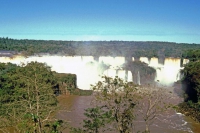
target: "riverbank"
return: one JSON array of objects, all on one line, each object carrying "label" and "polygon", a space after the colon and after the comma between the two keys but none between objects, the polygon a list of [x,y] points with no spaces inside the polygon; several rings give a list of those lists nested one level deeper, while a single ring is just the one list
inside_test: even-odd
[{"label": "riverbank", "polygon": [[188,116],[184,116],[184,120],[187,121],[187,122],[189,126],[193,132],[194,133],[200,133],[200,123],[197,122],[193,120],[193,119]]}]

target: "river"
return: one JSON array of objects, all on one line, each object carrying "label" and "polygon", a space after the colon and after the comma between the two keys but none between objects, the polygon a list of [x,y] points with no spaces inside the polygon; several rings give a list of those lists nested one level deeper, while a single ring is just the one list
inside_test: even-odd
[{"label": "river", "polygon": [[[59,104],[61,108],[57,114],[57,118],[60,119],[67,121],[68,121],[71,126],[75,127],[79,127],[82,125],[80,124],[85,117],[83,114],[84,114],[84,109],[91,107],[91,102],[93,99],[93,97],[91,96],[75,96],[63,95],[58,97],[59,103]],[[196,122],[189,118],[184,116],[185,115],[175,113],[175,111],[172,113],[170,113],[170,116],[166,118],[166,116],[163,116],[163,119],[162,118],[162,116],[157,119],[155,119],[155,122],[150,127],[150,131],[154,133],[199,133],[200,131],[200,124],[196,123]],[[135,124],[136,130],[141,130],[145,129],[145,126],[143,122],[141,121],[136,121]],[[66,129],[65,131],[64,129],[64,133],[68,133],[70,129]],[[162,120],[163,121],[159,120],[160,119],[162,119]]]}]

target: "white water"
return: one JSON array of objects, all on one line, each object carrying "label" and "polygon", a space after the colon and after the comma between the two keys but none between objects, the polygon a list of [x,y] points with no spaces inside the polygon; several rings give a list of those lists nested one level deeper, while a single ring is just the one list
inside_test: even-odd
[{"label": "white water", "polygon": [[159,67],[161,65],[159,64],[158,63],[158,58],[154,57],[153,56],[150,60],[150,63],[148,65],[152,67]]},{"label": "white water", "polygon": [[138,70],[137,80],[137,84],[140,85],[141,85],[140,82],[140,74]]},{"label": "white water", "polygon": [[133,56],[132,59],[133,62],[135,60]]},{"label": "white water", "polygon": [[[51,66],[53,71],[55,71],[59,73],[69,73],[76,74],[77,76],[77,84],[79,88],[84,89],[90,89],[90,84],[94,84],[101,79],[100,77],[104,75],[108,76],[113,77],[117,76],[127,81],[133,81],[131,72],[126,70],[123,70],[122,67],[125,62],[125,57],[120,57],[100,56],[99,58],[99,62],[96,62],[92,56],[68,56],[48,55],[45,55],[41,56],[30,56],[26,58],[22,56],[16,56],[12,58],[6,57],[0,57],[0,62],[6,63],[10,62],[15,64],[20,65],[20,63],[25,63],[25,64],[32,61],[36,61],[38,62],[45,63],[49,66]],[[181,60],[177,58],[166,58],[164,62],[164,65],[158,63],[158,58],[152,57],[149,62],[148,57],[142,57],[141,56],[140,61],[147,63],[150,66],[155,68],[157,77],[156,75],[155,81],[157,81],[162,85],[171,86],[175,81],[179,80],[181,76],[179,72],[181,68],[180,63]],[[105,70],[101,67],[100,63],[102,63],[102,62],[108,65],[109,69]],[[140,84],[139,80],[141,75],[140,76],[139,71],[137,77],[138,84]],[[183,60],[183,64],[185,64],[189,62],[188,60]],[[134,60],[134,57],[132,57],[132,60]]]},{"label": "white water", "polygon": [[145,63],[148,64],[149,64],[149,61],[147,57],[140,57],[139,61],[140,59],[140,61]]},{"label": "white water", "polygon": [[[146,63],[150,66],[156,69],[156,76],[155,81],[160,82],[158,83],[165,86],[169,86],[173,85],[173,83],[179,80],[180,80],[181,77],[180,70],[184,68],[181,67],[181,59],[177,58],[165,58],[164,63],[165,64],[159,64],[158,62],[158,58],[153,57],[153,59],[152,57],[149,63],[148,62],[148,58],[142,57],[144,58],[140,58],[141,61]],[[184,59],[183,62],[185,64],[189,62],[187,59]]]},{"label": "white water", "polygon": [[111,67],[116,69],[121,67],[125,62],[125,57],[116,57],[104,56],[100,56],[99,59],[99,63],[103,63],[107,65],[111,66]]}]

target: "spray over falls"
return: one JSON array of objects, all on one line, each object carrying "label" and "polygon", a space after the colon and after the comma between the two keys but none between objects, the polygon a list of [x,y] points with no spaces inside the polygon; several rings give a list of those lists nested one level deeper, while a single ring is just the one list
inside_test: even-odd
[{"label": "spray over falls", "polygon": [[[51,67],[52,70],[57,72],[60,73],[72,73],[77,75],[77,84],[78,88],[83,89],[90,89],[90,84],[94,84],[100,80],[101,80],[101,76],[105,75],[110,77],[114,77],[117,76],[129,82],[130,81],[134,81],[133,77],[137,77],[136,81],[138,85],[142,84],[141,74],[140,71],[137,71],[136,76],[129,70],[124,69],[123,66],[126,62],[126,57],[122,57],[100,56],[98,61],[95,60],[93,56],[69,56],[49,55],[45,55],[41,56],[31,56],[27,57],[21,56],[15,56],[11,58],[9,57],[0,57],[0,62],[5,63],[9,63],[7,62],[13,63],[19,65],[22,63],[26,64],[27,63],[33,61],[44,63]],[[176,81],[180,79],[181,61],[181,59],[177,58],[165,58],[164,60],[164,64],[162,64],[158,62],[158,58],[152,57],[154,58],[149,59],[146,57],[140,57],[140,61],[145,63],[149,66],[154,68],[156,71],[156,76],[154,80],[157,81],[162,85],[170,86],[171,85]],[[182,64],[185,64],[189,62],[188,60],[184,59]],[[135,61],[133,56],[131,61]]]}]

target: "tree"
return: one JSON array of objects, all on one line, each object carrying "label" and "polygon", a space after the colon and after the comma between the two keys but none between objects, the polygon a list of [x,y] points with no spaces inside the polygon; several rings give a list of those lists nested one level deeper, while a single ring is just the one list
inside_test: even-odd
[{"label": "tree", "polygon": [[[141,87],[137,90],[137,94],[140,96],[138,104],[136,106],[136,114],[141,117],[145,124],[145,133],[149,133],[150,131],[150,126],[154,123],[155,119],[160,119],[162,123],[162,121],[159,117],[161,116],[168,111],[173,107],[174,107],[174,101],[178,102],[177,97],[167,90],[155,87],[148,86],[146,87]],[[176,104],[178,104],[177,102]]]},{"label": "tree", "polygon": [[193,62],[188,63],[182,71],[183,75],[184,75],[183,80],[183,81],[187,86],[185,90],[186,95],[187,93],[186,101],[191,100],[196,103],[198,103],[198,101],[200,105],[200,80],[199,81],[200,77],[200,62],[198,61],[193,61],[195,62],[191,61]]},{"label": "tree", "polygon": [[107,112],[103,110],[99,107],[95,107],[97,108],[90,108],[86,109],[84,114],[87,118],[91,118],[89,119],[84,120],[84,124],[83,127],[88,129],[84,130],[89,133],[97,133],[101,132],[99,130],[100,128],[105,126],[105,124],[109,122],[109,118],[111,117],[111,112]]},{"label": "tree", "polygon": [[90,108],[86,109],[84,115],[85,115],[87,119],[84,119],[83,122],[83,128],[71,128],[71,133],[78,133],[76,132],[85,133],[100,133],[100,132],[105,130],[101,129],[112,120],[111,117],[112,114],[111,111],[106,111],[102,109],[103,108],[97,106],[97,107]]},{"label": "tree", "polygon": [[111,125],[112,124],[116,130],[120,133],[127,133],[131,131],[133,127],[133,121],[135,117],[134,113],[133,115],[134,108],[136,104],[137,98],[135,94],[136,87],[137,86],[132,83],[125,82],[121,79],[117,77],[114,78],[114,79],[104,76],[106,77],[103,77],[104,80],[97,83],[93,88],[95,94],[94,94],[97,100],[97,105],[104,107],[104,110],[109,111],[110,111],[112,115],[111,119],[112,119]]},{"label": "tree", "polygon": [[[6,128],[11,127],[20,132],[25,131],[30,132],[41,133],[50,130],[49,126],[57,120],[53,118],[53,114],[56,110],[57,106],[57,101],[54,92],[56,81],[49,67],[42,63],[32,62],[25,65],[22,64],[22,67],[17,67],[13,69],[8,69],[0,76],[4,78],[0,80],[8,79],[9,83],[7,82],[1,82],[0,103],[1,103],[0,108],[0,115],[4,121],[4,127]],[[9,98],[9,93],[12,95]],[[6,94],[6,96],[2,96]],[[7,90],[7,92],[4,91]]]},{"label": "tree", "polygon": [[199,122],[200,122],[200,79],[200,61],[199,63],[200,55],[200,50],[190,50],[186,52],[182,55],[190,60],[190,62],[184,66],[186,67],[181,71],[184,76],[183,75],[182,83],[184,84],[184,88],[183,89],[185,92],[185,102],[180,104],[179,107],[179,111],[184,114],[191,117],[195,120]]}]

